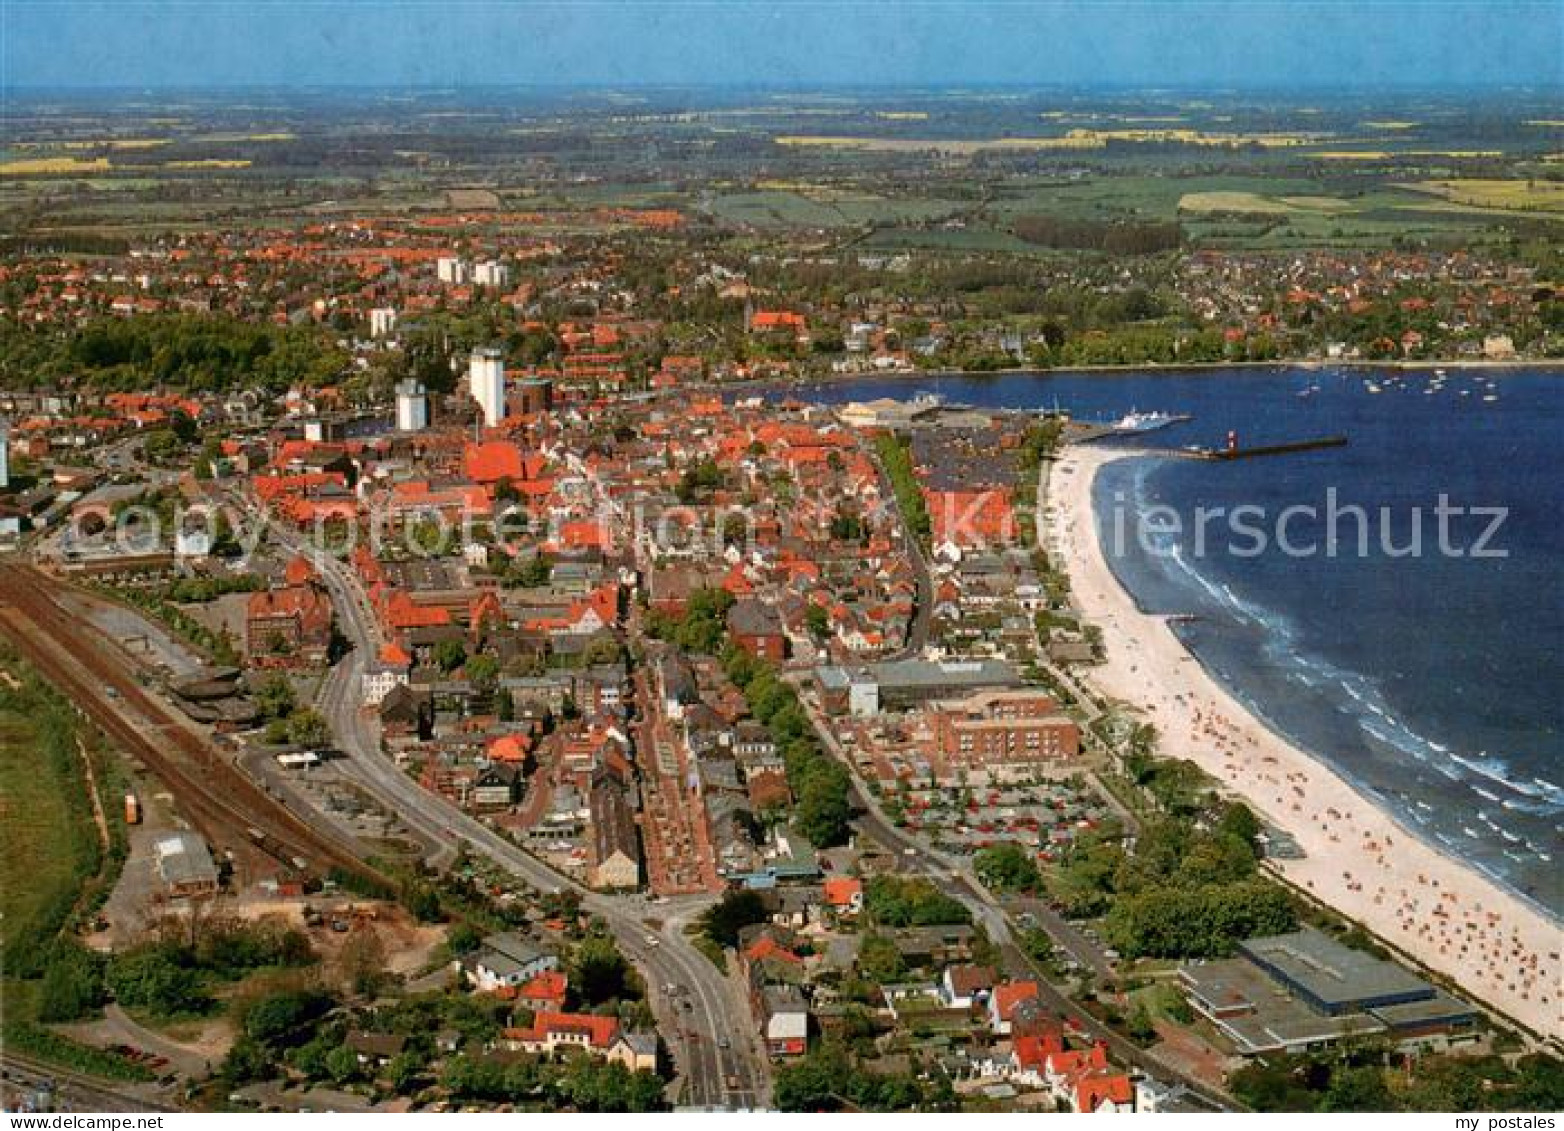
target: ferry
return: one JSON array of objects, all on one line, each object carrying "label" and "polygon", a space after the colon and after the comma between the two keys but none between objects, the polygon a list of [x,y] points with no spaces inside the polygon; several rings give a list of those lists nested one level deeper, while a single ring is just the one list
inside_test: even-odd
[{"label": "ferry", "polygon": [[1112,426],[1114,431],[1120,433],[1137,434],[1150,432],[1192,419],[1187,415],[1178,415],[1160,412],[1143,413],[1133,410],[1124,416]]}]

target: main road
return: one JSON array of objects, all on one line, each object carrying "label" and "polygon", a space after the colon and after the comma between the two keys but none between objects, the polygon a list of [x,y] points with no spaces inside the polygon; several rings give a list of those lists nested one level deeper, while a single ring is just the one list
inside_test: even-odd
[{"label": "main road", "polygon": [[593,892],[551,868],[447,800],[421,788],[381,753],[376,729],[361,706],[360,682],[365,656],[377,651],[382,637],[357,578],[335,556],[306,545],[274,524],[271,530],[281,543],[312,561],[330,597],[351,650],[331,668],[318,694],[318,707],[329,722],[344,755],[343,768],[408,827],[436,846],[435,863],[449,859],[459,844],[489,860],[525,884],[542,892],[572,891],[580,897],[582,908],[604,920],[624,954],[646,975],[649,1000],[684,1081],[678,1097],[680,1105],[719,1108],[762,1107],[769,1099],[767,1064],[747,1002],[693,945],[681,929],[711,901],[702,899],[655,906],[641,896],[614,896]]}]

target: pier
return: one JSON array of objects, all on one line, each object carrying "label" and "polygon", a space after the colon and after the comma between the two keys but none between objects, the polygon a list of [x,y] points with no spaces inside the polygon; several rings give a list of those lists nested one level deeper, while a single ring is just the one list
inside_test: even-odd
[{"label": "pier", "polygon": [[1185,449],[1177,453],[1188,458],[1217,461],[1227,461],[1280,455],[1345,446],[1348,441],[1345,435],[1333,435],[1275,444],[1240,447],[1235,433],[1229,432],[1227,446],[1218,449],[1198,448]]}]

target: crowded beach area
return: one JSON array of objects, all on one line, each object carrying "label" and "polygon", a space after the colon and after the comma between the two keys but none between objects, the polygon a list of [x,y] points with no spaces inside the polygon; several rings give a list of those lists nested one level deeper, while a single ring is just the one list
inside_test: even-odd
[{"label": "crowded beach area", "polygon": [[1067,446],[1049,473],[1046,534],[1051,551],[1062,557],[1083,622],[1101,626],[1107,659],[1089,677],[1100,693],[1131,706],[1159,730],[1161,755],[1191,760],[1296,841],[1303,856],[1270,862],[1289,882],[1361,924],[1415,960],[1539,1035],[1564,1038],[1563,927],[1477,870],[1405,831],[1391,816],[1322,763],[1271,731],[1213,678],[1178,639],[1165,617],[1144,614],[1113,574],[1096,533],[1091,486],[1101,466],[1127,453],[1085,444]]}]

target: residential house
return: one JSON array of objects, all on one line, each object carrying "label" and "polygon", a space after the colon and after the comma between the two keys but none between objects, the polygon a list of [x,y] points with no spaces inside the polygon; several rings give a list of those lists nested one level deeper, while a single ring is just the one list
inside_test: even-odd
[{"label": "residential house", "polygon": [[763,1036],[767,1052],[775,1058],[803,1055],[807,1049],[809,1011],[802,993],[796,985],[765,985],[761,992]]},{"label": "residential house", "polygon": [[940,996],[949,1009],[966,1009],[985,1004],[994,986],[995,979],[993,971],[989,967],[966,964],[959,964],[946,967],[941,977]]},{"label": "residential house", "polygon": [[544,972],[557,969],[559,965],[558,956],[544,949],[535,942],[514,932],[502,932],[485,938],[481,949],[461,960],[460,967],[470,983],[479,991],[490,992],[514,989],[531,981]]},{"label": "residential house", "polygon": [[568,991],[568,977],[562,970],[550,969],[542,972],[517,988],[512,999],[517,1005],[535,1011],[558,1012],[563,1011]]},{"label": "residential house", "polygon": [[779,615],[772,606],[756,599],[740,599],[733,604],[727,613],[727,624],[736,644],[754,657],[779,663],[787,658],[788,638]]},{"label": "residential house", "polygon": [[825,880],[823,886],[823,897],[826,907],[839,916],[850,916],[858,914],[864,907],[864,894],[862,881],[855,877],[836,876]]},{"label": "residential house", "polygon": [[406,686],[410,681],[412,659],[398,643],[391,641],[382,647],[376,659],[365,666],[361,678],[361,687],[364,706],[378,706],[392,689],[398,686]]},{"label": "residential house", "polygon": [[991,1030],[998,1035],[1009,1035],[1012,1030],[1013,1015],[1019,1003],[1038,997],[1038,982],[1027,980],[1006,982],[994,986],[988,1000],[988,1008]]}]

